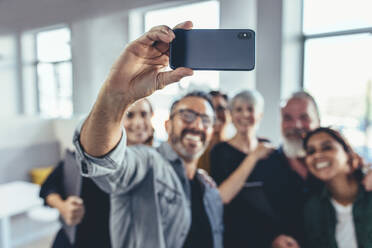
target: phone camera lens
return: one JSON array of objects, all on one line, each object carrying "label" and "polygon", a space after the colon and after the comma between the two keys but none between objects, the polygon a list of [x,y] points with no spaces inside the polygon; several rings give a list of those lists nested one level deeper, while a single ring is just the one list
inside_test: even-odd
[{"label": "phone camera lens", "polygon": [[247,32],[242,32],[238,33],[238,38],[241,39],[250,39],[251,38],[251,34]]}]

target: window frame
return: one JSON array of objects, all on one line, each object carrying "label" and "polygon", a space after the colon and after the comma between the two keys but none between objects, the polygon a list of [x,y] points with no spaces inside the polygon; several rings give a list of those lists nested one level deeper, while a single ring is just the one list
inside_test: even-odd
[{"label": "window frame", "polygon": [[[301,76],[301,86],[300,84],[301,89],[305,89],[305,62],[306,58],[305,45],[307,41],[315,39],[332,38],[334,37],[355,35],[368,34],[372,35],[372,26],[370,27],[350,29],[340,30],[338,31],[324,32],[309,34],[305,34],[303,25],[304,19],[304,2],[305,0],[302,1],[301,20],[302,23],[301,28],[301,34],[302,50],[301,57],[302,55]],[[363,146],[365,150],[361,152],[363,156],[372,156],[368,150],[372,149],[369,145],[367,141]],[[371,121],[366,121],[365,130],[368,130],[368,128],[372,128],[372,124]],[[367,131],[363,134],[365,135],[365,140],[368,140],[368,138],[371,138],[371,134]],[[363,119],[367,120],[370,117],[366,112]],[[369,107],[371,106],[367,106],[367,108]]]},{"label": "window frame", "polygon": [[[71,86],[73,90],[74,81],[73,80],[73,64],[72,45],[71,47],[72,39],[72,30],[70,25],[66,24],[60,24],[43,28],[34,30],[28,33],[32,34],[33,43],[34,57],[32,62],[31,62],[34,74],[35,86],[34,84],[36,94],[35,98],[36,114],[43,118],[64,118],[60,113],[55,117],[43,114],[41,111],[40,88],[40,80],[38,74],[38,65],[43,64],[51,64],[55,70],[55,64],[67,63],[71,63]],[[70,46],[71,58],[67,60],[54,61],[50,62],[46,62],[40,61],[37,55],[38,51],[37,44],[37,37],[39,33],[51,31],[60,29],[64,29],[64,28],[68,29],[70,33]],[[71,95],[72,107],[72,111],[71,116],[75,115],[74,114],[73,99],[73,91]]]}]

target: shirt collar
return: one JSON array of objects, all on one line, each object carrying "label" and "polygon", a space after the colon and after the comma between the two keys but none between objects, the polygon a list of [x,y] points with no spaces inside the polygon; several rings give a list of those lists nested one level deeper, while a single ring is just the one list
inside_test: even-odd
[{"label": "shirt collar", "polygon": [[[356,202],[363,199],[366,193],[366,192],[362,184],[360,184],[359,187],[357,196],[355,200],[355,202]],[[321,192],[321,195],[320,195],[322,199],[329,199],[331,198],[331,194],[330,192],[325,185],[324,186]]]},{"label": "shirt collar", "polygon": [[167,160],[171,163],[173,164],[181,161],[181,159],[177,153],[174,150],[168,142],[162,142],[158,148],[157,149],[160,154]]},{"label": "shirt collar", "polygon": [[168,142],[162,142],[158,148],[157,149],[157,150],[170,164],[173,168],[175,172],[180,180],[188,199],[190,199],[191,195],[191,191],[188,179],[187,178],[185,169],[182,161],[178,154],[175,151]]}]

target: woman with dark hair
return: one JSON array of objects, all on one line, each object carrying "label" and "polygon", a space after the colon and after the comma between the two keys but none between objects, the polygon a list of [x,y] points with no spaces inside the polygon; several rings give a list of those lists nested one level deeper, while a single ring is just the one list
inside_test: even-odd
[{"label": "woman with dark hair", "polygon": [[337,131],[330,128],[319,128],[307,134],[304,140],[304,147],[306,151],[306,164],[310,172],[317,178],[324,182],[324,189],[310,198],[306,204],[304,212],[305,220],[305,247],[312,248],[345,248],[372,247],[372,192],[366,192],[363,186],[361,185],[363,161],[353,150],[345,138]]},{"label": "woman with dark hair", "polygon": [[228,127],[231,121],[230,112],[228,108],[228,96],[220,91],[210,91],[209,94],[211,98],[214,108],[216,118],[213,127],[213,134],[210,142],[208,146],[201,157],[199,158],[198,163],[198,168],[202,169],[211,174],[210,155],[211,149],[217,144],[226,140],[227,135]]},{"label": "woman with dark hair", "polygon": [[[72,247],[81,248],[100,247],[111,248],[109,227],[110,199],[110,195],[100,189],[90,178],[82,177],[76,164],[75,154],[67,149],[65,157],[52,172],[42,186],[40,192],[40,196],[45,200],[45,204],[51,207],[58,209],[61,217],[62,227],[57,234],[52,246],[54,248],[67,248]],[[154,130],[151,121],[153,114],[153,110],[150,102],[146,99],[141,99],[130,107],[127,111],[124,117],[124,127],[126,131],[128,145],[138,145],[142,144],[151,146],[153,142]]]}]

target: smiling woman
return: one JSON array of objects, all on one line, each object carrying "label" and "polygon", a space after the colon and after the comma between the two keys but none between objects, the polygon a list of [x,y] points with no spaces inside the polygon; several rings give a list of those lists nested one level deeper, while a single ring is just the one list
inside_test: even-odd
[{"label": "smiling woman", "polygon": [[361,184],[363,161],[353,150],[346,140],[339,132],[329,128],[320,128],[308,133],[304,141],[304,147],[306,151],[306,163],[309,170],[313,175],[325,183],[324,189],[309,199],[305,206],[305,225],[306,247],[345,248],[368,247],[372,240],[370,233],[372,225],[372,213],[370,210],[372,206],[372,193],[365,191]]},{"label": "smiling woman", "polygon": [[[265,140],[257,137],[256,133],[263,115],[264,100],[262,96],[259,92],[252,90],[247,90],[239,93],[231,99],[230,105],[231,117],[233,124],[237,131],[235,136],[229,140],[220,143],[214,146],[210,154],[211,168],[211,174],[218,185],[222,200],[225,204],[224,221],[225,226],[224,241],[224,246],[237,248],[250,246],[253,247],[267,247],[268,237],[257,239],[260,227],[256,226],[254,230],[247,229],[247,222],[262,222],[263,218],[255,213],[254,208],[240,192],[244,190],[244,184],[253,178],[251,176],[256,167],[257,161],[267,156],[272,150]],[[265,233],[268,233],[267,228]]]},{"label": "smiling woman", "polygon": [[154,129],[152,125],[151,120],[153,116],[153,109],[151,103],[146,99],[141,99],[130,107],[124,117],[124,127],[126,131],[127,137],[127,144],[132,145],[141,144],[152,145],[154,136]]}]

